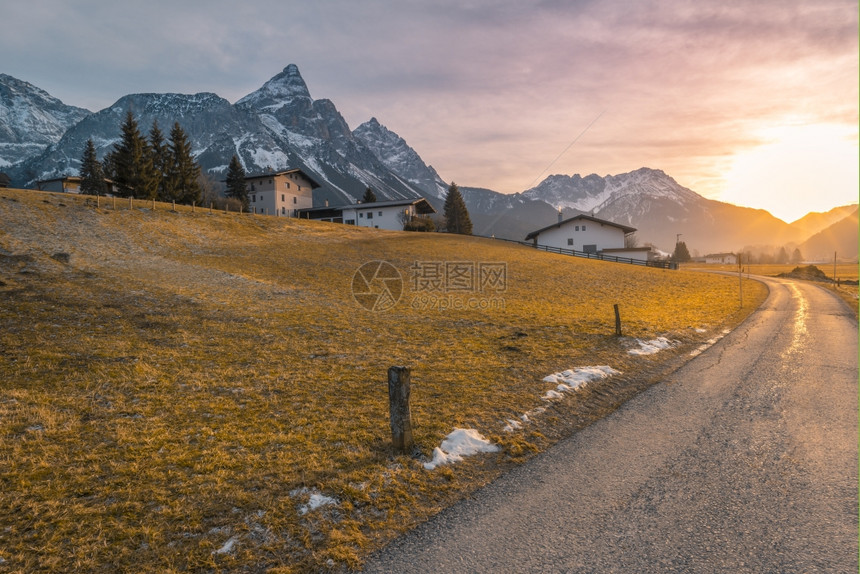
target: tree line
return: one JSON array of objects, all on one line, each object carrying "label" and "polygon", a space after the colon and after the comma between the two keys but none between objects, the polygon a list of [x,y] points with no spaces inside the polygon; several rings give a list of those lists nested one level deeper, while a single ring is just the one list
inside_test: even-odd
[{"label": "tree line", "polygon": [[200,203],[202,192],[200,183],[201,169],[192,156],[190,143],[186,134],[176,121],[167,140],[155,120],[147,137],[143,136],[133,113],[129,110],[121,127],[121,138],[99,163],[92,138],[87,140],[82,157],[80,172],[82,194],[101,195],[109,192],[108,181],[113,182],[115,194],[121,197],[132,197],[136,199],[155,200],[185,204]]}]

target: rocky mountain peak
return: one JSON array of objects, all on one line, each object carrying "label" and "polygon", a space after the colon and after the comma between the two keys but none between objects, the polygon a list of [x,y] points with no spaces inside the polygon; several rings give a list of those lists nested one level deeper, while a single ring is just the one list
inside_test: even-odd
[{"label": "rocky mountain peak", "polygon": [[55,97],[29,83],[5,74],[0,74],[0,167],[14,164],[38,153],[47,146],[58,142],[66,130],[90,114],[89,110],[67,105]]},{"label": "rocky mountain peak", "polygon": [[283,71],[264,83],[261,88],[239,100],[236,105],[242,107],[249,107],[272,112],[297,100],[303,100],[309,105],[312,100],[307,86],[295,64],[289,64]]}]

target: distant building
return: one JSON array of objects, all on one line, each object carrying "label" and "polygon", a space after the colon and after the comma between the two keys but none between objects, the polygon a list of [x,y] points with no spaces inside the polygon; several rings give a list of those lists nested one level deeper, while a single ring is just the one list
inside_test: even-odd
[{"label": "distant building", "polygon": [[0,188],[8,188],[11,182],[11,179],[6,173],[0,172]]},{"label": "distant building", "polygon": [[321,186],[299,168],[282,171],[251,175],[245,177],[246,187],[250,209],[254,212],[259,214],[297,217],[300,210],[311,208],[313,204],[312,190]]},{"label": "distant building", "polygon": [[736,265],[738,260],[737,259],[737,255],[733,253],[720,253],[718,254],[709,254],[704,257],[704,262],[708,264],[725,264]]},{"label": "distant building", "polygon": [[437,211],[423,198],[411,198],[409,199],[371,202],[332,207],[327,206],[301,210],[300,215],[303,218],[320,220],[359,226],[391,230],[403,230],[406,223],[418,218],[427,217]]},{"label": "distant building", "polygon": [[647,261],[651,259],[653,252],[650,247],[633,248],[625,246],[625,238],[635,232],[636,228],[600,219],[589,215],[581,214],[564,220],[559,212],[559,222],[529,233],[525,239],[533,241],[535,245],[545,246],[560,249]]},{"label": "distant building", "polygon": [[[43,191],[65,193],[81,193],[81,185],[82,179],[78,176],[63,176],[60,177],[37,181],[36,190]],[[105,184],[106,196],[115,193],[116,189],[115,183],[109,179],[104,179]]]},{"label": "distant building", "polygon": [[67,193],[80,193],[81,178],[77,176],[64,176],[60,177],[37,181],[37,190],[44,191]]}]

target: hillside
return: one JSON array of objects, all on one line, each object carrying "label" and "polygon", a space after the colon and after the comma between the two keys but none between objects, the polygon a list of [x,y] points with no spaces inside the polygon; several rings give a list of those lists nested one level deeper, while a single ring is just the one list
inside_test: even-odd
[{"label": "hillside", "polygon": [[810,261],[831,261],[835,253],[839,260],[846,261],[858,261],[858,228],[860,228],[860,221],[858,221],[858,208],[854,206],[853,211],[820,231],[811,237],[799,247],[805,258]]},{"label": "hillside", "polygon": [[[390,232],[287,219],[127,202],[12,190],[0,190],[0,437],[0,560],[10,570],[259,571],[302,571],[358,565],[367,553],[567,434],[603,416],[748,314],[765,293],[755,281],[744,284],[745,309],[737,310],[737,279],[635,267],[552,255],[498,241],[434,234]],[[391,456],[385,372],[392,364],[412,367],[415,456]],[[502,449],[428,471],[424,465],[454,428],[474,429]],[[575,391],[550,374],[601,365],[620,372]],[[503,281],[464,283],[463,264],[503,271]],[[363,264],[384,260],[400,273],[380,276],[361,288]],[[446,292],[433,291],[435,264],[454,264]],[[400,297],[390,310],[372,312],[361,306],[370,298],[380,304],[383,291]],[[615,337],[612,304],[619,303],[625,336]]]}]

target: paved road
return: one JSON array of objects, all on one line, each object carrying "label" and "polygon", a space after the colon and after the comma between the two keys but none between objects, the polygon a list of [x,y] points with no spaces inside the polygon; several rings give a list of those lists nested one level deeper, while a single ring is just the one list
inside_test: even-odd
[{"label": "paved road", "polygon": [[858,325],[843,303],[823,289],[810,284],[767,279],[772,293],[764,305],[736,330],[656,386],[636,397],[613,415],[589,427],[390,545],[365,567],[367,572],[779,572],[858,572]]}]

